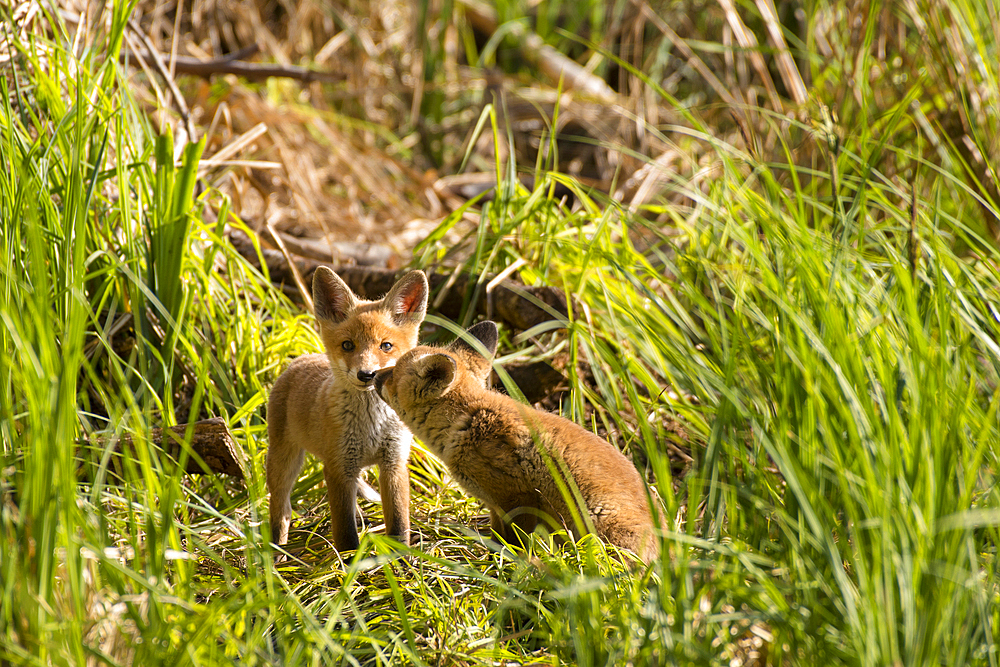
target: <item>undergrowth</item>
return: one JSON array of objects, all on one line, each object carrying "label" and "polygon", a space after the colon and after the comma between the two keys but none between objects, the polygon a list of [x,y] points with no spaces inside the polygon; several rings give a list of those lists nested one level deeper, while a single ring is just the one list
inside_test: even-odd
[{"label": "undergrowth", "polygon": [[[415,253],[414,266],[454,259],[474,275],[499,272],[517,262],[523,281],[562,288],[571,299],[568,319],[524,332],[503,332],[503,358],[561,358],[569,382],[560,412],[616,439],[650,480],[663,505],[661,560],[647,568],[592,537],[574,544],[537,536],[523,554],[489,541],[482,507],[452,485],[440,463],[418,447],[411,460],[414,545],[406,550],[379,535],[379,506],[364,506],[370,525],[356,554],[341,557],[329,545],[319,467],[308,462],[297,487],[291,558],[277,564],[263,537],[266,390],[290,356],[320,348],[310,320],[224,240],[225,225],[240,226],[222,195],[198,185],[199,144],[173,147],[170,129],[154,128],[132,96],[117,57],[129,5],[116,5],[100,47],[74,52],[61,32],[52,40],[16,33],[19,70],[1,81],[0,146],[0,435],[0,659],[17,664],[288,664],[636,664],[997,664],[1000,594],[996,563],[1000,518],[997,488],[1000,258],[990,231],[998,216],[995,171],[973,175],[969,148],[930,142],[943,160],[929,161],[921,126],[945,77],[920,81],[887,106],[885,88],[868,85],[842,100],[841,121],[801,122],[774,115],[770,150],[753,150],[700,126],[648,129],[678,134],[677,150],[708,161],[710,175],[672,176],[662,196],[629,208],[579,184],[539,157],[531,189],[520,184],[513,161],[495,165],[503,180],[464,249],[443,242],[464,212],[446,217]],[[153,444],[152,427],[224,416],[248,462],[244,481],[184,471],[189,448],[175,462]],[[996,101],[994,10],[956,1],[942,6],[970,21],[963,41],[981,53],[976,95]],[[998,121],[966,99],[959,110],[984,142]],[[811,94],[822,103],[826,84],[818,69]],[[557,185],[572,191],[574,206],[553,195]],[[488,106],[482,119],[504,131]]]}]

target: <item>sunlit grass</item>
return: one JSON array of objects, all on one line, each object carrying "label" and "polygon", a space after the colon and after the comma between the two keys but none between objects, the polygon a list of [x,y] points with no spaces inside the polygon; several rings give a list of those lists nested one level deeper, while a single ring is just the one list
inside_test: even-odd
[{"label": "sunlit grass", "polygon": [[[1000,591],[995,560],[1000,518],[996,483],[1000,362],[1000,258],[990,234],[997,174],[963,163],[971,149],[939,141],[931,163],[922,127],[948,77],[932,73],[885,105],[886,87],[844,97],[837,121],[775,124],[771,152],[739,149],[727,138],[688,132],[680,149],[708,162],[713,177],[673,175],[669,191],[634,211],[537,164],[532,190],[513,182],[514,163],[495,165],[507,178],[462,254],[434,235],[418,249],[418,262],[463,256],[472,274],[496,273],[519,261],[524,281],[560,287],[572,296],[568,326],[503,333],[503,354],[559,359],[570,382],[561,413],[615,438],[652,481],[663,505],[663,559],[649,568],[589,537],[575,544],[538,537],[523,554],[489,541],[483,509],[449,481],[442,465],[419,447],[411,458],[414,546],[403,550],[381,536],[379,506],[363,507],[370,528],[356,556],[343,559],[329,545],[320,467],[308,463],[296,491],[290,558],[278,564],[261,534],[267,502],[262,473],[267,388],[289,357],[320,348],[311,323],[223,240],[226,204],[216,193],[189,188],[197,147],[175,162],[130,96],[114,59],[75,58],[60,44],[44,43],[15,34],[25,58],[17,89],[0,80],[0,273],[0,659],[17,664],[579,664],[996,664]],[[181,472],[148,441],[150,427],[212,415],[225,416],[249,462],[246,481]],[[923,45],[943,69],[959,46],[978,56],[970,70],[983,99],[997,99],[996,40],[985,5],[937,2],[927,22],[938,26],[953,12],[969,24],[959,38]],[[998,119],[962,100],[963,111],[984,156]],[[138,444],[118,468],[110,446],[125,434]],[[577,204],[572,210],[549,197],[554,183],[570,186]],[[115,9],[106,50],[116,52],[125,8]],[[833,74],[816,71],[815,85],[838,85]],[[837,96],[819,87],[816,101],[833,106]],[[906,67],[929,55],[906,52]],[[691,459],[679,466],[672,447]]]}]

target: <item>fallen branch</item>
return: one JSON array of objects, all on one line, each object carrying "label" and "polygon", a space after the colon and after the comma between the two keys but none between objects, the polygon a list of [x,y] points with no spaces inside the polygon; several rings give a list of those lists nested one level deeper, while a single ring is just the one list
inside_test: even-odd
[{"label": "fallen branch", "polygon": [[[526,29],[523,25],[515,23],[507,26],[508,34],[519,42],[520,49],[525,58],[534,64],[547,77],[553,85],[561,85],[564,90],[576,90],[590,95],[608,104],[614,104],[618,99],[617,93],[601,78],[588,71],[576,62],[545,43],[539,35]],[[494,8],[478,0],[460,0],[465,16],[471,25],[484,34],[493,35],[499,27],[498,17]]]},{"label": "fallen branch", "polygon": [[[510,280],[503,280],[487,296],[486,287],[492,276],[483,276],[476,300],[471,306],[477,312],[485,314],[490,311],[495,319],[516,330],[526,330],[538,324],[567,317],[566,297],[561,290],[550,287],[529,287]],[[364,266],[334,266],[326,262],[297,257],[293,260],[306,285],[311,285],[312,275],[319,265],[331,266],[356,294],[364,298],[376,299],[387,293],[399,276],[398,271]],[[462,273],[455,278],[439,302],[435,301],[439,313],[453,319],[461,318],[467,294],[471,294],[477,283],[477,277]],[[294,274],[285,257],[279,251],[261,248],[261,253],[272,282],[291,286],[295,284]],[[230,241],[239,253],[255,266],[262,269],[256,250],[251,240],[245,233],[235,229],[228,234]],[[428,278],[432,292],[443,288],[452,276],[441,274],[429,273]],[[289,293],[294,299],[299,291],[293,288]]]},{"label": "fallen branch", "polygon": [[[559,390],[568,388],[567,378],[544,360],[526,363],[514,364],[505,364],[503,368],[524,395],[528,403],[535,404]],[[495,373],[491,384],[498,390],[505,391],[503,384]]]}]

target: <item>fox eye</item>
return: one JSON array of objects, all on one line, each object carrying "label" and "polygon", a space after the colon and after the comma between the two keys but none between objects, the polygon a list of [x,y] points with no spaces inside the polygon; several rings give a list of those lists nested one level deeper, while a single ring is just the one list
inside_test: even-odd
[{"label": "fox eye", "polygon": [[342,349],[347,352],[353,351],[355,346],[352,341],[347,340],[342,343]]},{"label": "fox eye", "polygon": [[393,348],[393,344],[387,341],[382,343],[380,347],[382,351],[386,353],[390,352]]}]

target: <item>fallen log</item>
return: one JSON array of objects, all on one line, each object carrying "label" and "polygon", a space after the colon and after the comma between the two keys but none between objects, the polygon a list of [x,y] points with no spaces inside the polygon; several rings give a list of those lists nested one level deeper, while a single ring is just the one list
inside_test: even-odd
[{"label": "fallen log", "polygon": [[[507,364],[502,367],[521,391],[529,404],[535,404],[547,398],[560,389],[564,390],[568,389],[567,378],[561,373],[545,361]],[[494,389],[506,393],[506,389],[498,375],[494,372],[491,378],[491,383]]]},{"label": "fallen log", "polygon": [[[454,277],[448,274],[427,273],[432,292],[446,290],[443,296],[432,296],[431,300],[440,314],[456,320],[462,316],[467,294],[471,294],[479,282],[480,288],[472,306],[476,312],[485,314],[515,330],[526,330],[540,323],[567,318],[566,297],[560,289],[549,287],[529,287],[511,280],[502,280],[488,293],[487,287],[493,276],[483,276],[481,282],[474,276],[462,273]],[[313,272],[321,265],[331,267],[357,295],[367,299],[376,299],[387,293],[399,276],[398,271],[364,266],[335,266],[330,263],[294,256],[295,266],[306,285],[311,285]],[[294,274],[285,256],[279,251],[261,248],[261,254],[273,283],[295,286]],[[251,239],[240,230],[232,229],[229,234],[230,241],[237,251],[253,265],[262,270],[260,260]]]},{"label": "fallen log", "polygon": [[[246,477],[246,465],[242,453],[237,446],[234,438],[223,418],[217,417],[166,428],[150,428],[149,438],[151,443],[177,461],[181,458],[182,444],[185,440],[185,435],[189,427],[191,428],[190,449],[197,456],[189,456],[185,468],[188,473],[204,473],[208,472],[228,475],[241,480]],[[136,445],[132,436],[125,434],[115,441],[106,436],[98,436],[90,439],[91,447],[99,448],[103,452],[110,444],[116,453],[127,451],[134,453]],[[114,467],[118,469],[118,463],[113,463]]]},{"label": "fallen log", "polygon": [[390,247],[379,244],[338,241],[331,242],[323,238],[310,238],[298,237],[281,232],[277,232],[289,251],[301,257],[321,261],[329,261],[329,258],[346,258],[361,266],[368,266],[392,269],[399,266],[399,259]]}]

